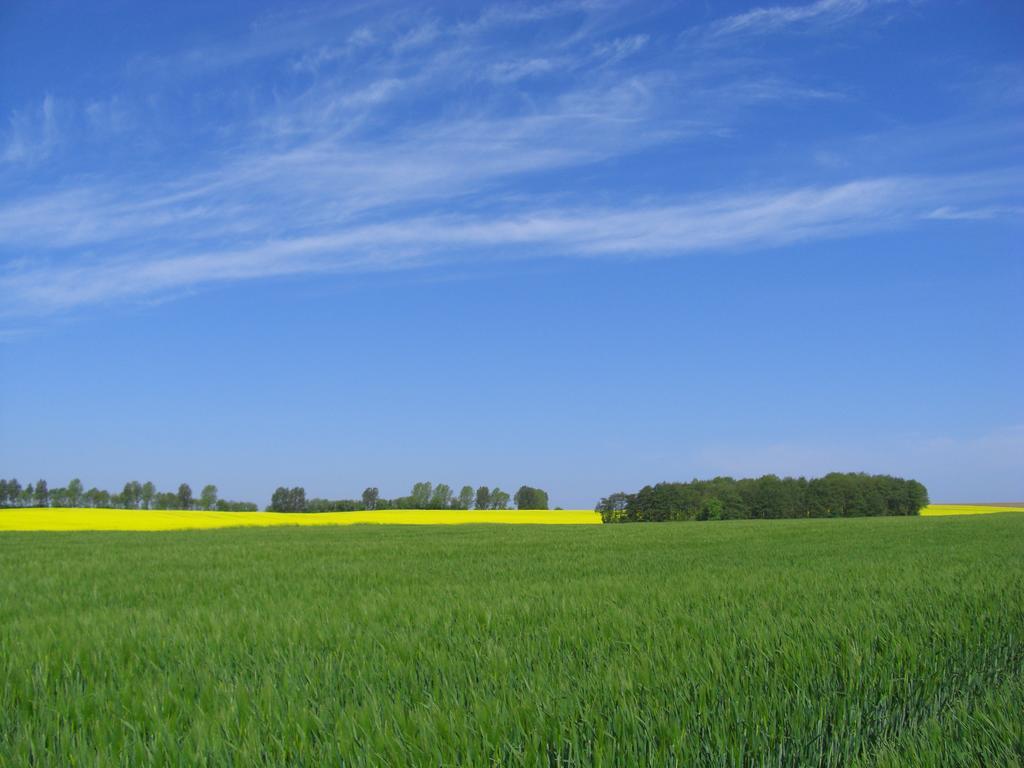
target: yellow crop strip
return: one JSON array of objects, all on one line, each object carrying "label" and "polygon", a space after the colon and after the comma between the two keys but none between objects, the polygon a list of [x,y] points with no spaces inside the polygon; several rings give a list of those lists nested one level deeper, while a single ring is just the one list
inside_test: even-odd
[{"label": "yellow crop strip", "polygon": [[959,505],[941,504],[933,504],[922,510],[921,515],[927,516],[968,515],[987,514],[1007,512],[1024,512],[1024,507],[1016,506]]},{"label": "yellow crop strip", "polygon": [[586,510],[496,510],[492,511],[460,510],[387,510],[366,512],[300,513],[179,511],[62,508],[17,508],[0,510],[0,531],[114,531],[157,531],[251,526],[381,524],[408,525],[448,525],[478,523],[503,524],[601,524],[599,513]]},{"label": "yellow crop strip", "polygon": [[[170,511],[75,508],[14,508],[0,510],[0,531],[153,531],[294,525],[302,526],[368,524],[418,525],[497,524],[551,524],[560,525],[601,524],[599,513],[587,510],[484,510],[391,510],[355,512],[310,513]],[[920,513],[924,516],[972,515],[1024,511],[1020,506],[949,505],[929,505]]]}]

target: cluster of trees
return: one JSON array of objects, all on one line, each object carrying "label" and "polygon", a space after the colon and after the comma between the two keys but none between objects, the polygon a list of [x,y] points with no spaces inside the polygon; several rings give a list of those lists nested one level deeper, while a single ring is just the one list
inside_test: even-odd
[{"label": "cluster of trees", "polygon": [[883,475],[869,475],[862,473],[833,473],[812,480],[768,475],[755,479],[734,479],[730,477],[718,477],[706,481],[694,480],[688,483],[662,483],[645,487],[635,494],[616,493],[600,500],[596,508],[605,522],[648,522],[690,520],[761,519],[808,517],[840,517],[898,515],[917,515],[929,502],[926,488],[920,482]]},{"label": "cluster of trees", "polygon": [[198,498],[194,498],[191,487],[186,483],[179,485],[177,492],[159,492],[152,482],[129,481],[119,494],[93,487],[86,490],[79,479],[75,478],[65,487],[50,488],[45,480],[23,486],[15,479],[0,481],[0,507],[78,507],[132,509],[168,509],[232,511],[255,511],[259,508],[255,503],[231,501],[218,498],[217,486],[211,484],[203,487]]},{"label": "cluster of trees", "polygon": [[371,487],[364,490],[360,499],[346,499],[334,500],[319,498],[306,499],[305,490],[301,487],[288,488],[280,487],[274,491],[268,510],[282,512],[316,512],[397,509],[445,509],[466,510],[470,509],[491,510],[507,509],[511,500],[520,509],[548,509],[548,496],[545,491],[524,485],[512,496],[498,488],[463,486],[457,494],[451,486],[442,483],[435,485],[428,481],[414,484],[410,495],[391,499],[381,498],[377,488]]},{"label": "cluster of trees", "polygon": [[[85,489],[81,481],[75,478],[66,487],[50,488],[45,480],[23,486],[16,479],[0,480],[0,507],[74,507],[171,510],[258,511],[256,503],[232,501],[219,498],[217,486],[211,484],[203,487],[198,497],[194,497],[190,484],[182,483],[176,492],[161,492],[150,482],[129,481],[119,493],[93,488]],[[276,488],[267,510],[283,512],[316,512],[391,509],[474,509],[495,510],[508,509],[511,500],[520,509],[548,509],[548,496],[545,491],[524,485],[512,496],[498,488],[463,486],[457,494],[447,484],[415,483],[410,495],[391,499],[381,498],[377,487],[366,488],[360,499],[333,500],[321,498],[307,499],[304,487]]]}]

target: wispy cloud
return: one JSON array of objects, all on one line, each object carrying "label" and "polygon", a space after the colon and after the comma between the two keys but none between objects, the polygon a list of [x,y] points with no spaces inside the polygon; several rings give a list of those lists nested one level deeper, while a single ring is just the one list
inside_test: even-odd
[{"label": "wispy cloud", "polygon": [[132,129],[134,123],[130,109],[121,97],[113,96],[108,98],[93,100],[85,105],[84,112],[87,122],[94,133],[102,137],[106,137],[117,134],[122,134]]},{"label": "wispy cloud", "polygon": [[219,282],[298,274],[381,271],[463,261],[512,249],[518,256],[647,258],[737,248],[774,246],[806,240],[848,236],[906,224],[923,215],[922,210],[963,185],[962,179],[914,178],[866,179],[828,187],[809,187],[736,196],[723,196],[677,204],[636,206],[626,209],[593,208],[539,209],[488,215],[392,215],[385,221],[323,229],[308,236],[266,239],[238,238],[243,244],[218,248],[195,244],[191,248],[141,254],[127,247],[116,257],[65,263],[19,265],[0,276],[0,287],[17,311],[46,313],[106,301],[152,295]]},{"label": "wispy cloud", "polygon": [[[296,54],[310,52],[310,40],[322,40],[325,32],[332,33],[366,10],[367,4],[354,2],[341,4],[293,5],[282,11],[264,15],[246,27],[244,34],[198,46],[189,47],[166,54],[146,54],[134,57],[126,65],[132,77],[179,79],[205,75],[243,67],[277,58],[290,58],[294,61]],[[333,50],[330,46],[319,44],[314,49]],[[350,36],[347,43],[358,42]]]},{"label": "wispy cloud", "polygon": [[787,5],[760,7],[716,21],[709,27],[709,33],[713,36],[725,36],[737,34],[756,34],[774,32],[793,27],[812,24],[819,25],[828,25],[837,23],[858,15],[873,5],[879,4],[879,0],[818,0],[815,2],[802,5]]},{"label": "wispy cloud", "polygon": [[[658,56],[657,32],[637,33],[614,5],[581,1],[540,5],[500,5],[460,19],[405,12],[364,17],[355,9],[290,14],[253,27],[246,37],[145,62],[181,84],[199,73],[253,65],[270,66],[281,76],[267,94],[246,89],[223,100],[238,106],[209,114],[189,101],[191,112],[166,154],[110,169],[65,173],[0,191],[0,283],[7,313],[47,313],[125,298],[152,298],[213,283],[293,274],[385,270],[494,257],[650,257],[734,248],[759,248],[896,226],[926,226],[925,220],[981,218],[1015,210],[1006,190],[1019,182],[1021,173],[915,176],[865,171],[815,185],[799,179],[700,196],[684,184],[669,193],[645,188],[643,196],[592,182],[607,166],[660,149],[727,137],[745,112],[773,105],[841,100],[843,95],[763,70],[757,63],[715,54],[695,59],[673,50]],[[863,11],[869,0],[821,0],[810,5],[763,8],[716,22],[717,34],[844,19]],[[42,162],[57,143],[56,100],[47,95],[40,105],[13,114],[3,158]],[[119,93],[83,101],[81,121],[112,156],[120,149],[118,135],[144,132],[143,111]],[[208,140],[203,152],[187,153],[198,131]]]},{"label": "wispy cloud", "polygon": [[350,59],[366,49],[377,40],[374,34],[367,26],[361,26],[349,34],[344,45],[320,45],[311,50],[303,51],[292,63],[292,67],[295,71],[316,74],[323,66],[337,61]]},{"label": "wispy cloud", "polygon": [[400,36],[392,45],[393,50],[399,53],[418,48],[428,45],[437,39],[441,33],[438,23],[432,19],[414,27]]},{"label": "wispy cloud", "polygon": [[13,111],[9,116],[7,133],[4,139],[3,149],[0,153],[0,160],[7,163],[35,163],[48,157],[58,144],[59,136],[56,101],[52,95],[47,94],[38,106]]},{"label": "wispy cloud", "polygon": [[595,45],[594,50],[595,55],[607,64],[614,64],[641,51],[650,40],[650,36],[646,34],[635,34],[629,36],[617,38],[607,42],[602,42]]},{"label": "wispy cloud", "polygon": [[[687,129],[683,126],[651,130],[645,118],[652,96],[638,81],[609,90],[573,93],[542,111],[505,117],[484,116],[430,123],[394,133],[385,140],[335,139],[327,130],[284,150],[271,151],[261,146],[240,153],[219,167],[177,179],[141,185],[124,181],[56,191],[0,205],[0,245],[42,248],[62,248],[101,243],[144,234],[150,237],[188,223],[189,229],[176,237],[207,238],[218,231],[231,236],[255,221],[268,235],[286,228],[315,227],[386,206],[443,200],[481,190],[501,180],[526,173],[549,171],[597,161],[663,141]],[[373,101],[360,98],[348,103]]]},{"label": "wispy cloud", "polygon": [[1024,207],[1018,206],[990,206],[979,208],[966,209],[949,206],[942,206],[924,214],[923,218],[935,220],[958,221],[983,221],[1008,216],[1019,217],[1024,216]]},{"label": "wispy cloud", "polygon": [[545,74],[564,66],[572,61],[567,59],[535,57],[531,58],[497,62],[491,65],[488,70],[489,78],[499,83],[506,83],[518,81],[530,77]]}]

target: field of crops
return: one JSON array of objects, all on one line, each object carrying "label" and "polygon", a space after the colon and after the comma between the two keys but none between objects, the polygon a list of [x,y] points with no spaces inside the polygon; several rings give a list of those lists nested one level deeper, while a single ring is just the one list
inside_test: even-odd
[{"label": "field of crops", "polygon": [[601,524],[601,515],[589,510],[388,510],[365,512],[298,513],[185,511],[59,508],[33,508],[0,509],[0,531],[159,531],[237,527],[296,525],[301,526],[345,525],[363,523],[398,525],[447,525],[479,523],[524,524]]},{"label": "field of crops", "polygon": [[[589,510],[386,510],[366,512],[298,513],[98,509],[33,507],[29,508],[0,509],[0,531],[162,531],[215,528],[296,525],[301,526],[346,525],[367,523],[391,525],[445,525],[491,523],[506,524],[555,524],[560,525],[601,524],[601,515]],[[1008,507],[985,505],[932,505],[922,510],[922,516],[932,516],[1024,512],[1024,507]]]},{"label": "field of crops", "polygon": [[989,514],[1007,512],[1024,512],[1024,506],[980,505],[938,504],[932,504],[922,510],[921,515],[928,516],[963,515]]},{"label": "field of crops", "polygon": [[289,527],[153,533],[94,532],[0,533],[0,765],[238,765],[568,765],[791,766],[1020,765],[1024,754],[1024,514],[980,517],[890,518],[601,526]]}]

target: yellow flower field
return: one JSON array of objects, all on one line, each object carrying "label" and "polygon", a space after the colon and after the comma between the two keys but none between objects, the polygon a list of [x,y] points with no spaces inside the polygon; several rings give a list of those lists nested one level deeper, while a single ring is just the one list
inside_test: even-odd
[{"label": "yellow flower field", "polygon": [[[319,525],[380,524],[407,525],[504,524],[601,524],[600,514],[588,510],[497,510],[493,511],[459,510],[387,510],[367,512],[295,513],[254,512],[224,512],[63,508],[15,508],[0,510],[0,531],[152,531],[288,525],[310,526]],[[934,504],[921,511],[922,516],[968,515],[1007,512],[1024,512],[1024,506],[999,506]]]},{"label": "yellow flower field", "polygon": [[15,508],[0,510],[0,531],[61,531],[84,530],[154,531],[254,526],[299,525],[341,525],[361,523],[411,525],[446,525],[476,523],[522,524],[601,524],[599,513],[586,510],[529,511],[525,510],[464,511],[460,510],[388,510],[368,512],[300,513],[175,511],[69,508]]},{"label": "yellow flower field", "polygon": [[1024,507],[1020,506],[1000,506],[933,504],[922,510],[921,514],[925,516],[963,515],[986,514],[1005,512],[1024,512]]}]

